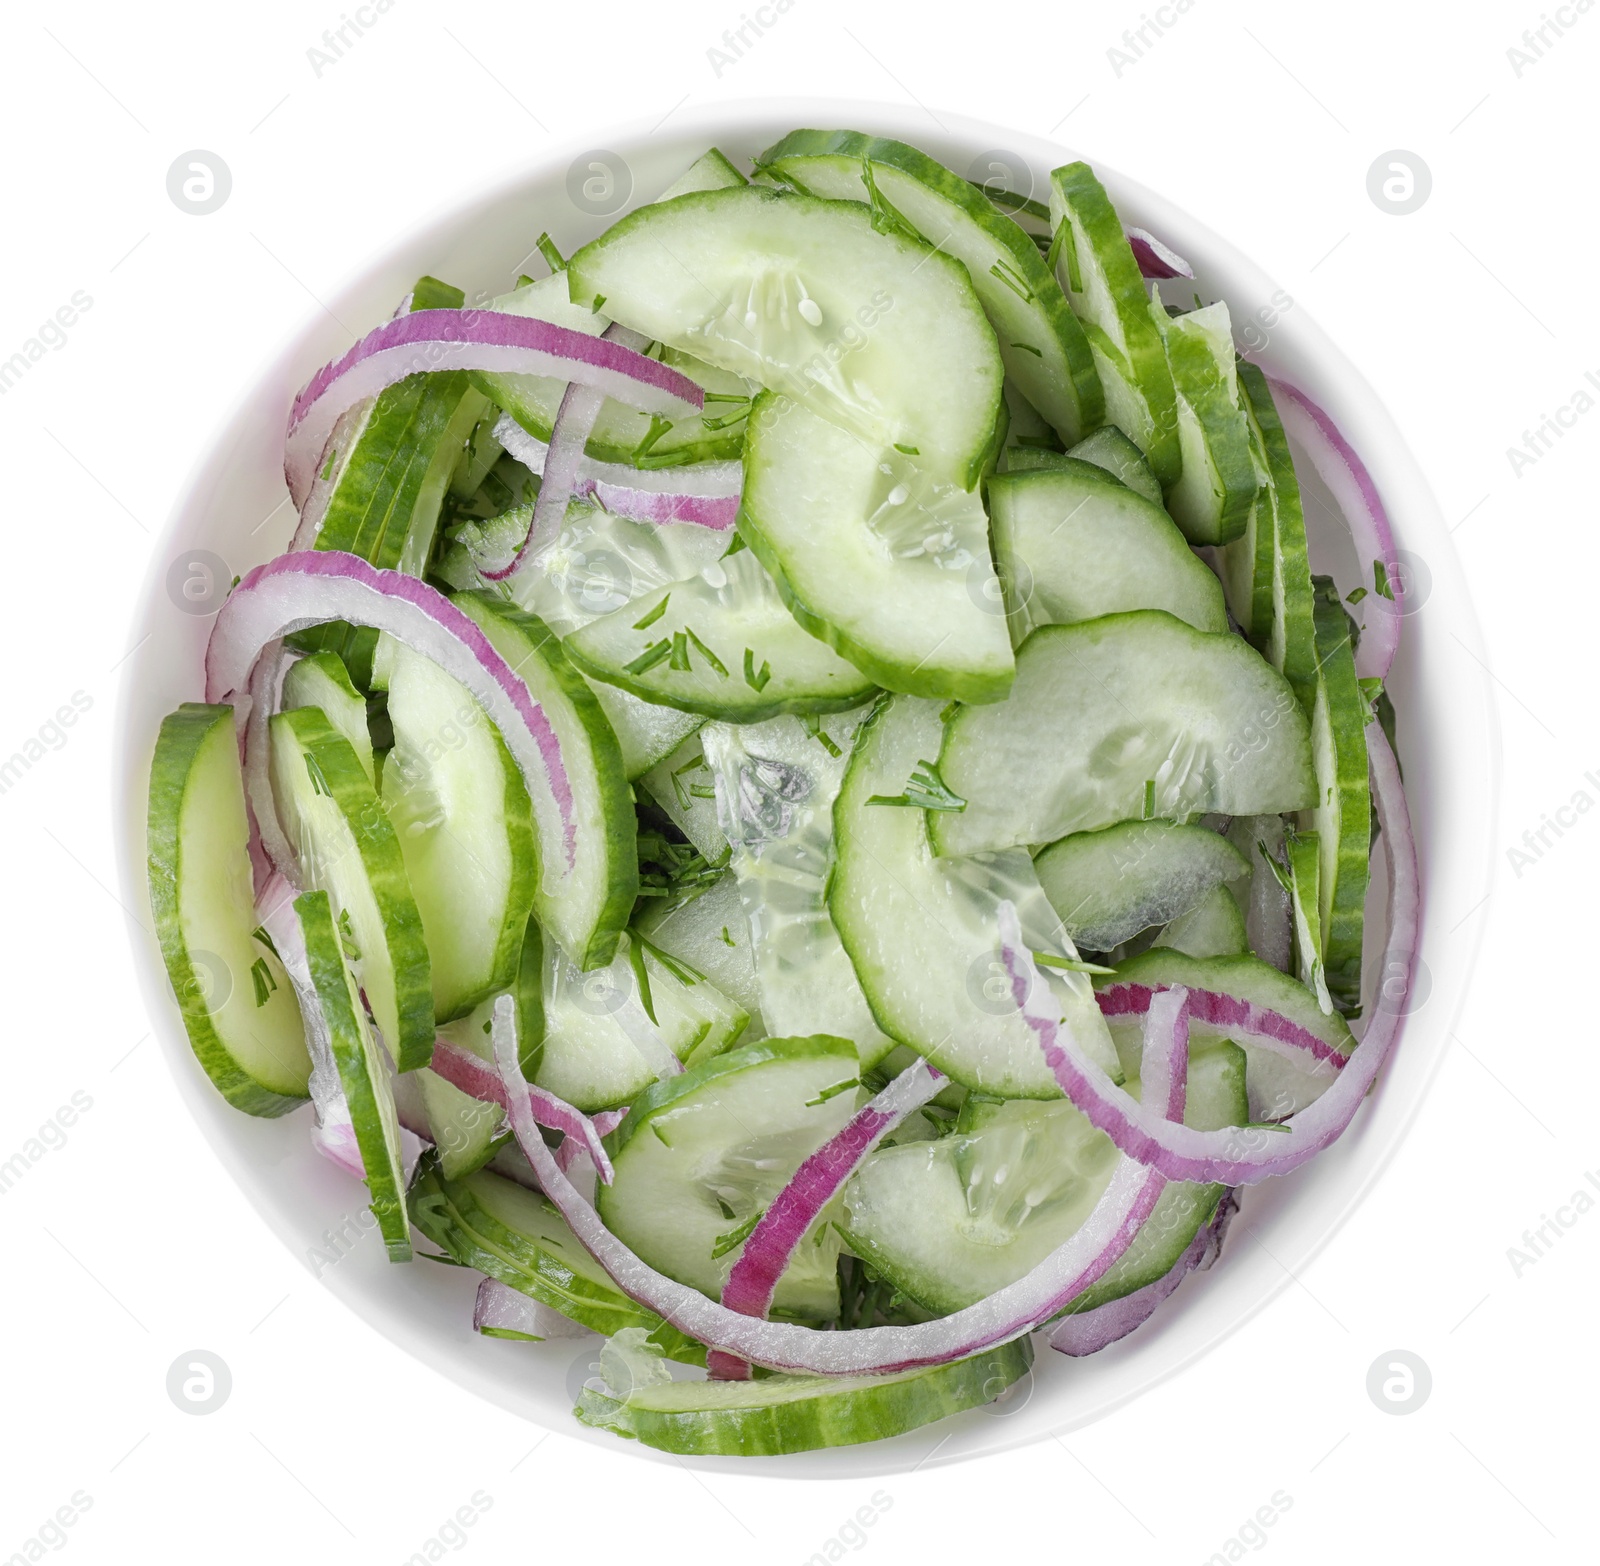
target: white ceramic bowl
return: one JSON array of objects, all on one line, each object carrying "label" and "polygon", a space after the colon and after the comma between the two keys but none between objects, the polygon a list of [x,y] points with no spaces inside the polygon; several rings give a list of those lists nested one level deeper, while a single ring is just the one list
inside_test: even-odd
[{"label": "white ceramic bowl", "polygon": [[[1244,1214],[1265,1245],[1232,1245],[1216,1268],[1190,1279],[1150,1325],[1085,1362],[1042,1351],[1031,1384],[1001,1405],[887,1442],[783,1459],[705,1461],[708,1466],[796,1477],[890,1473],[1003,1449],[1087,1424],[1183,1367],[1246,1322],[1313,1257],[1371,1186],[1416,1113],[1460,1008],[1477,944],[1470,925],[1447,940],[1442,924],[1473,908],[1487,890],[1499,746],[1488,680],[1449,644],[1481,645],[1455,553],[1424,479],[1369,387],[1297,304],[1259,357],[1268,369],[1303,386],[1332,412],[1368,463],[1391,510],[1401,547],[1425,563],[1432,588],[1410,618],[1390,688],[1400,719],[1400,752],[1421,849],[1426,906],[1419,1005],[1380,1086],[1341,1141],[1296,1175],[1245,1193]],[[214,552],[237,574],[283,550],[293,527],[281,471],[282,430],[292,396],[317,366],[348,346],[319,310],[222,425],[186,487],[154,555],[120,704],[118,828],[125,899],[144,900],[144,787],[159,720],[179,702],[202,697],[202,654],[211,619],[179,611],[165,588],[171,562],[195,548]],[[481,1340],[470,1329],[474,1276],[434,1265],[389,1266],[380,1247],[368,1242],[323,1276],[325,1284],[379,1331],[474,1392],[537,1423],[653,1460],[673,1460],[580,1426],[570,1416],[575,1361],[592,1358],[597,1339],[530,1345]],[[364,327],[385,320],[419,274],[432,273],[486,297],[507,288],[544,227],[566,253],[613,219],[583,213],[569,196],[568,171],[593,142],[545,156],[521,176],[429,220],[335,295],[331,313]],[[214,1091],[192,1056],[153,939],[135,953],[150,1014],[182,1096],[223,1163],[288,1247],[303,1259],[324,1232],[363,1210],[365,1193],[310,1149],[307,1110],[273,1122],[235,1112]],[[926,116],[897,106],[813,100],[734,105],[673,119],[671,129],[619,128],[603,144],[631,170],[634,204],[653,197],[713,143],[738,162],[796,125],[849,126],[910,140],[965,173],[979,155],[1003,148],[1045,192],[1047,171],[1074,156],[1068,147],[949,115],[947,132],[930,135]],[[1274,296],[1274,281],[1185,212],[1096,162],[1125,220],[1147,226],[1193,262],[1202,288],[1231,302],[1237,323]],[[1339,539],[1312,507],[1314,563],[1340,564]]]}]

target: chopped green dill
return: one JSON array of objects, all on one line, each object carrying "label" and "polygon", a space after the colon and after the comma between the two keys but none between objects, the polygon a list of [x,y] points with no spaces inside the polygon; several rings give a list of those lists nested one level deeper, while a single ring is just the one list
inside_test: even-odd
[{"label": "chopped green dill", "polygon": [[917,447],[895,442],[894,449],[902,454],[910,456],[920,456],[920,449]]},{"label": "chopped green dill", "polygon": [[1042,360],[1042,351],[1034,345],[1021,342],[1013,342],[1009,345],[1014,349],[1027,352]]},{"label": "chopped green dill", "polygon": [[1377,558],[1374,562],[1374,573],[1377,595],[1393,601],[1393,593],[1385,562]]},{"label": "chopped green dill", "polygon": [[648,973],[645,962],[645,950],[642,942],[636,939],[629,942],[629,960],[638,988],[641,1004],[652,1025],[660,1027],[655,1011]]},{"label": "chopped green dill", "polygon": [[597,295],[594,300],[591,306],[591,310],[596,313],[600,312],[606,301],[606,295]]},{"label": "chopped green dill", "polygon": [[686,987],[691,987],[705,980],[704,975],[687,963],[667,953],[636,931],[629,934],[634,949],[641,949],[646,952],[679,983]]},{"label": "chopped green dill", "polygon": [[1142,807],[1142,819],[1149,820],[1155,816],[1156,804],[1156,784],[1154,779],[1145,780]]},{"label": "chopped green dill", "polygon": [[673,428],[673,422],[660,414],[652,414],[650,424],[646,433],[633,451],[633,460],[638,462],[648,456],[654,447]]},{"label": "chopped green dill", "polygon": [[1044,966],[1064,971],[1075,972],[1099,976],[1107,976],[1116,974],[1116,968],[1063,957],[1048,953],[1033,952],[1032,956],[1036,962]]},{"label": "chopped green dill", "polygon": [[669,668],[679,672],[692,672],[692,667],[687,636],[684,631],[673,632],[671,647]]},{"label": "chopped green dill", "polygon": [[701,414],[701,425],[706,431],[715,432],[728,428],[747,418],[750,411],[750,399],[744,399],[741,406],[736,406],[714,418]]},{"label": "chopped green dill", "polygon": [[265,958],[258,958],[252,965],[251,972],[254,988],[256,1008],[260,1008],[265,1005],[269,997],[278,987],[277,982],[266,962]]},{"label": "chopped green dill", "polygon": [[728,925],[724,925],[721,929],[721,938],[728,947],[736,949],[737,943],[731,935]]},{"label": "chopped green dill", "polygon": [[947,812],[960,812],[966,808],[968,802],[948,788],[943,781],[935,763],[920,759],[907,784],[906,792],[898,796],[873,796],[867,800],[867,805],[910,807]]},{"label": "chopped green dill", "polygon": [[713,786],[701,784],[690,785],[689,792],[692,797],[704,799],[714,799],[716,794]]},{"label": "chopped green dill", "polygon": [[722,558],[725,560],[747,548],[747,543],[742,535],[736,534],[734,541],[730,545]]},{"label": "chopped green dill", "polygon": [[691,627],[685,627],[685,633],[690,643],[716,672],[722,678],[728,678],[728,671],[725,665],[720,659],[694,631]]},{"label": "chopped green dill", "polygon": [[771,678],[770,662],[764,659],[759,673],[755,670],[753,650],[747,647],[744,651],[743,673],[746,683],[758,693],[763,691]]},{"label": "chopped green dill", "polygon": [[263,926],[257,926],[252,932],[252,937],[267,949],[273,956],[281,961],[281,957],[272,938]]},{"label": "chopped green dill", "polygon": [[1350,594],[1346,595],[1345,602],[1351,604],[1356,604],[1363,600],[1367,595],[1367,589],[1362,586],[1357,586]]},{"label": "chopped green dill", "polygon": [[959,711],[961,704],[958,699],[952,699],[941,709],[939,717],[941,724],[947,724],[955,715]]},{"label": "chopped green dill", "polygon": [[805,1102],[804,1107],[816,1107],[845,1092],[860,1086],[860,1077],[851,1077],[828,1086],[821,1090],[816,1097]]},{"label": "chopped green dill", "polygon": [[830,756],[836,759],[842,756],[842,749],[822,730],[820,714],[812,713],[804,716],[804,723],[809,733],[820,743]]},{"label": "chopped green dill", "polygon": [[642,674],[671,657],[673,649],[672,641],[665,638],[648,646],[645,651],[624,666],[625,671],[637,675]]},{"label": "chopped green dill", "polygon": [[[714,1259],[721,1257],[744,1242],[756,1228],[764,1214],[759,1210],[741,1224],[717,1237],[713,1245],[712,1254]],[[725,1215],[731,1219],[732,1214],[730,1209]]]},{"label": "chopped green dill", "polygon": [[989,269],[990,273],[1008,287],[1025,303],[1032,303],[1033,294],[1025,279],[1012,267],[1004,261],[996,261]]},{"label": "chopped green dill", "polygon": [[647,628],[661,618],[666,612],[671,595],[669,591],[656,606],[637,622],[634,623],[633,629],[642,630]]},{"label": "chopped green dill", "polygon": [[564,271],[567,264],[548,232],[541,232],[535,246],[548,265],[552,274]]},{"label": "chopped green dill", "polygon": [[344,956],[352,962],[361,961],[361,952],[355,940],[348,909],[344,909],[340,911],[337,923],[339,937]]},{"label": "chopped green dill", "polygon": [[1239,1128],[1243,1130],[1267,1130],[1284,1133],[1292,1133],[1292,1127],[1286,1124],[1274,1122],[1248,1122]]},{"label": "chopped green dill", "polygon": [[862,159],[862,179],[868,193],[872,226],[879,234],[896,235],[921,243],[922,235],[879,190],[876,184],[870,159],[864,155]]}]

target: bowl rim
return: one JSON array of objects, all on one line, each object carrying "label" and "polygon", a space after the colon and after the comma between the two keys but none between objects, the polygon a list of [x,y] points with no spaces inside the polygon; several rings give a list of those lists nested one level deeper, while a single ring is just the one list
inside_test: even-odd
[{"label": "bowl rim", "polygon": [[[1275,1233],[1287,1233],[1292,1268],[1268,1269],[1234,1243],[1233,1268],[1206,1274],[1217,1283],[1098,1357],[1066,1367],[1075,1381],[1091,1385],[1087,1407],[1046,1385],[1060,1407],[1032,1411],[1034,1384],[1066,1382],[1060,1357],[1043,1353],[1026,1397],[999,1419],[975,1411],[893,1440],[777,1458],[691,1459],[703,1469],[773,1477],[876,1477],[1008,1450],[1094,1422],[1176,1375],[1228,1338],[1288,1287],[1296,1270],[1325,1248],[1377,1184],[1421,1108],[1461,1010],[1484,924],[1477,916],[1495,876],[1494,831],[1501,765],[1498,708],[1464,574],[1425,476],[1373,389],[1303,308],[1294,304],[1292,324],[1265,363],[1310,391],[1336,415],[1388,498],[1402,543],[1428,543],[1434,616],[1410,618],[1394,683],[1405,691],[1400,739],[1424,862],[1423,964],[1452,985],[1419,1026],[1420,1004],[1368,1104],[1339,1144],[1294,1176],[1251,1189],[1250,1208]],[[170,657],[192,656],[187,685],[196,685],[205,622],[175,625],[161,593],[167,562],[178,548],[236,527],[210,519],[242,456],[278,438],[262,408],[286,410],[294,389],[345,344],[330,331],[328,313],[310,308],[284,348],[260,362],[202,442],[151,555],[135,604],[117,695],[112,788],[121,892],[128,909],[147,907],[144,848],[145,781],[153,735],[151,688],[171,683]],[[958,114],[855,99],[724,100],[648,124],[643,117],[605,131],[603,145],[645,165],[680,156],[680,168],[713,143],[755,150],[797,124],[853,125],[911,142],[938,155],[1004,147],[1039,175],[1079,154],[1041,137]],[[314,1168],[284,1182],[284,1149],[304,1115],[255,1122],[223,1103],[193,1058],[152,934],[135,915],[134,962],[151,1025],[178,1090],[221,1163],[274,1233],[293,1251],[315,1230],[290,1210],[350,1201]],[[578,1425],[550,1395],[551,1369],[501,1374],[493,1351],[529,1345],[492,1344],[466,1329],[441,1333],[416,1305],[416,1279],[401,1289],[381,1262],[313,1271],[365,1322],[457,1385],[558,1433],[656,1462],[685,1461]],[[554,143],[524,165],[441,203],[350,269],[328,300],[332,315],[374,320],[393,276],[406,273],[536,186],[557,189],[575,159],[601,144],[593,132]],[[1226,282],[1218,296],[1269,298],[1271,279],[1228,242],[1173,203],[1096,157],[1095,166],[1120,208],[1194,261],[1199,276]],[[1483,851],[1474,858],[1457,851],[1458,832],[1443,832],[1452,853],[1429,852],[1435,822],[1477,828]],[[1447,949],[1435,915],[1447,894],[1471,928]],[[1446,634],[1462,644],[1471,667],[1441,657]],[[1429,820],[1415,807],[1426,793]],[[311,1163],[303,1138],[296,1157]]]}]

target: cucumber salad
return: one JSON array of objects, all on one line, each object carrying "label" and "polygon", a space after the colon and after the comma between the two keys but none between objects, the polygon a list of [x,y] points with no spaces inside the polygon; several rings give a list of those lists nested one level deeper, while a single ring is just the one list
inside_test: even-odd
[{"label": "cucumber salad", "polygon": [[[853,132],[796,130],[740,170],[717,150],[566,258],[541,235],[542,273],[479,305],[432,276],[294,399],[283,454],[298,525],[286,551],[238,579],[212,624],[203,693],[160,725],[149,778],[149,886],[165,966],[196,1056],[219,1092],[246,1114],[280,1117],[309,1101],[312,1145],[365,1186],[390,1261],[424,1258],[477,1273],[476,1330],[519,1341],[603,1334],[576,1418],[672,1453],[768,1455],[887,1438],[1004,1396],[1045,1348],[1083,1357],[1139,1329],[1192,1272],[1212,1266],[1246,1187],[1305,1165],[1349,1125],[1400,1033],[1419,935],[1418,870],[1384,689],[1405,608],[1393,533],[1368,471],[1321,407],[1235,352],[1227,302],[1207,298],[1183,257],[1121,218],[1088,164],[1055,169],[1045,203],[972,184],[910,145]],[[1344,516],[1336,582],[1309,548],[1296,461]]]}]

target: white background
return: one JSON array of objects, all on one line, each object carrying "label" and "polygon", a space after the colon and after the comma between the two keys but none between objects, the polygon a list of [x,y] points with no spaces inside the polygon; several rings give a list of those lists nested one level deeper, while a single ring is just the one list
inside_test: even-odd
[{"label": "white background", "polygon": [[[0,1560],[81,1490],[92,1502],[58,1544],[76,1560],[406,1561],[478,1490],[493,1498],[461,1549],[482,1558],[594,1550],[797,1564],[828,1545],[875,1491],[880,1514],[857,1548],[881,1562],[1013,1549],[1052,1559],[1202,1562],[1218,1551],[1310,1562],[1400,1558],[1578,1560],[1592,1534],[1593,1288],[1600,1274],[1600,1211],[1583,1217],[1518,1277],[1506,1252],[1598,1171],[1592,915],[1600,836],[1593,814],[1517,875],[1506,851],[1600,771],[1593,705],[1595,417],[1516,475],[1506,451],[1600,370],[1600,343],[1574,282],[1597,240],[1589,150],[1600,17],[1586,11],[1519,76],[1506,52],[1540,16],[1534,5],[1288,7],[1200,0],[1119,73],[1107,54],[1142,17],[1137,3],[955,8],[801,0],[720,76],[706,54],[740,18],[738,2],[563,7],[400,0],[320,76],[307,56],[341,14],[329,4],[77,6],[8,23],[0,360],[81,289],[94,304],[0,402],[8,557],[0,754],[18,748],[79,690],[93,703],[66,741],[0,797],[10,1031],[0,1161],[80,1091],[93,1105],[2,1197],[5,1418],[0,1423]],[[111,736],[134,599],[183,476],[262,363],[345,278],[430,213],[562,141],[603,143],[607,124],[719,100],[809,93],[888,99],[1017,126],[1149,183],[1256,258],[1361,366],[1429,473],[1482,613],[1505,740],[1496,888],[1484,910],[1433,910],[1468,936],[1486,914],[1484,952],[1457,1037],[1406,1146],[1354,1219],[1275,1303],[1200,1364],[1095,1427],[998,1458],[897,1478],[797,1485],[646,1464],[522,1424],[418,1366],[335,1302],[235,1191],[184,1112],[136,998],[110,843]],[[164,1391],[168,1365],[194,1347],[221,1355],[234,1378],[228,1404],[204,1419],[181,1414]],[[204,219],[179,211],[165,193],[168,165],[192,147],[219,153],[233,171],[231,199]],[[1434,1377],[1428,1404],[1403,1419],[1378,1411],[1364,1389],[1373,1359],[1398,1347],[1422,1356]],[[1398,147],[1432,168],[1432,197],[1409,217],[1381,212],[1366,193],[1368,166]],[[1227,1543],[1279,1490],[1293,1502],[1255,1547]]]}]

